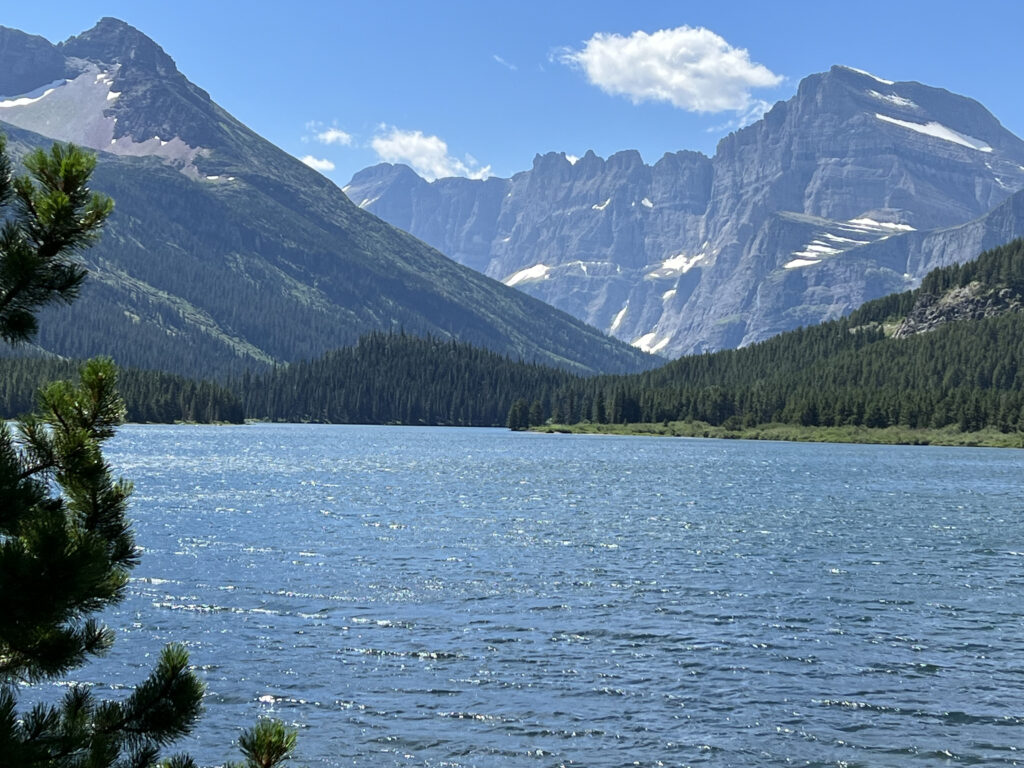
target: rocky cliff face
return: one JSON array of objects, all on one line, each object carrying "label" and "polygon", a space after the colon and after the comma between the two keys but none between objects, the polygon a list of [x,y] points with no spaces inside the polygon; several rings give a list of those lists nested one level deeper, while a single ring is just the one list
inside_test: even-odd
[{"label": "rocky cliff face", "polygon": [[[1024,144],[975,101],[914,82],[894,83],[857,70],[836,67],[803,80],[794,98],[776,105],[762,120],[721,140],[713,159],[691,151],[666,155],[650,167],[632,150],[601,159],[591,152],[573,163],[560,153],[536,157],[532,169],[506,180],[441,179],[429,184],[402,166],[378,166],[358,173],[344,190],[359,205],[414,234],[459,261],[540,298],[640,348],[669,356],[747,344],[794,327],[835,317],[878,295],[911,287],[931,268],[978,255],[974,245],[995,221],[949,235],[941,232],[981,218],[1024,185]],[[1024,233],[1014,215],[1001,224],[1008,238]]]},{"label": "rocky cliff face", "polygon": [[0,71],[0,96],[9,97],[29,93],[39,87],[64,78],[67,73],[65,58],[57,47],[41,37],[26,34],[20,31],[0,26],[0,59],[8,64]]}]

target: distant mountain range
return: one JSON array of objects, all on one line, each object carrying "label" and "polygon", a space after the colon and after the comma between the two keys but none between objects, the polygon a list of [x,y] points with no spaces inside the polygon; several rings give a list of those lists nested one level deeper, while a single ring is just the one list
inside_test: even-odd
[{"label": "distant mountain range", "polygon": [[404,166],[383,164],[358,172],[344,189],[354,202],[463,263],[545,301],[641,349],[668,356],[748,345],[786,330],[841,316],[868,300],[915,286],[930,269],[967,260],[1024,232],[1024,144],[976,101],[915,82],[893,82],[859,70],[839,66],[803,79],[794,98],[775,105],[763,119],[722,139],[713,158],[687,151],[667,155],[647,166],[636,151],[624,151],[603,159],[590,152],[578,159],[555,153],[536,156],[532,169],[506,179],[473,180],[446,177],[429,183]]},{"label": "distant mountain range", "polygon": [[0,28],[0,129],[7,133],[15,156],[60,139],[99,151],[93,187],[113,197],[117,206],[100,244],[83,253],[92,274],[80,299],[69,308],[50,311],[42,318],[38,347],[64,356],[114,355],[119,363],[192,375],[209,375],[313,357],[352,342],[369,331],[402,331],[470,342],[507,355],[581,371],[629,371],[651,366],[648,356],[531,297],[462,266],[355,205],[330,181],[248,129],[178,71],[172,59],[140,30],[107,17],[90,30],[57,45],[13,29]]}]

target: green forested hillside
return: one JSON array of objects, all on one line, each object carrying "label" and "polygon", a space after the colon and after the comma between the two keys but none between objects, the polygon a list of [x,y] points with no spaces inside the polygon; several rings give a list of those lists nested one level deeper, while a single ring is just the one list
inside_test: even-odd
[{"label": "green forested hillside", "polygon": [[[115,208],[101,242],[82,255],[90,275],[77,302],[42,313],[38,346],[68,359],[108,354],[123,366],[162,370],[192,377],[221,377],[251,369],[315,357],[357,341],[366,333],[400,331],[455,339],[517,357],[584,372],[627,372],[653,366],[654,359],[533,298],[462,266],[354,205],[327,179],[240,126],[202,163],[201,176],[189,177],[156,158],[98,154],[92,185],[115,200]],[[52,142],[37,134],[3,125],[15,157]]]}]

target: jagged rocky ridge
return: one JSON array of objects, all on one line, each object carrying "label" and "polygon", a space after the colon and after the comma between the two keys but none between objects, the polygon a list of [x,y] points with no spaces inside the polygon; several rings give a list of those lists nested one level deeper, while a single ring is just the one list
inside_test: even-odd
[{"label": "jagged rocky ridge", "polygon": [[1024,144],[976,101],[915,82],[894,82],[842,66],[803,79],[794,98],[775,105],[760,121],[721,140],[713,159],[692,151],[669,154],[647,166],[636,151],[619,152],[605,160],[590,152],[574,162],[559,152],[536,157],[532,169],[507,179],[425,181],[405,166],[378,165],[358,173],[344,189],[356,204],[417,236],[459,261],[538,297],[638,347],[669,356],[749,344],[785,330],[839,316],[867,300],[914,286],[929,269],[973,257],[980,251],[1024,233],[1017,191],[1024,188]]},{"label": "jagged rocky ridge", "polygon": [[309,358],[353,342],[368,331],[397,330],[462,340],[509,355],[583,371],[631,370],[651,365],[643,354],[536,300],[462,266],[355,205],[330,181],[252,132],[179,72],[169,55],[136,28],[107,17],[90,30],[57,45],[19,31],[0,28],[0,126],[8,135],[15,155],[59,138],[99,150],[93,187],[114,197],[116,210],[99,245],[84,254],[92,273],[80,300],[43,318],[38,344],[46,350],[73,357],[112,353],[120,363],[193,375],[219,374],[249,366]]}]

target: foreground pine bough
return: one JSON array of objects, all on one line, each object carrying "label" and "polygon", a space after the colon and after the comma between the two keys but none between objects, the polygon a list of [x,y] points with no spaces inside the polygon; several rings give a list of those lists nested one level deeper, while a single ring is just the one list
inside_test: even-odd
[{"label": "foreground pine bough", "polygon": [[[102,455],[102,446],[124,419],[124,404],[116,389],[116,371],[111,360],[98,359],[82,366],[79,385],[56,381],[39,394],[39,412],[22,417],[15,427],[0,422],[0,754],[6,765],[46,768],[72,766],[144,768],[155,765],[163,748],[191,730],[200,712],[204,686],[189,667],[187,651],[180,645],[166,646],[154,670],[125,700],[101,702],[86,686],[72,686],[58,704],[37,704],[24,714],[17,711],[19,685],[62,677],[111,646],[115,635],[94,616],[124,598],[129,573],[139,559],[126,513],[131,483],[114,478]],[[48,304],[73,301],[86,275],[73,253],[95,241],[113,205],[109,198],[90,192],[87,184],[96,160],[74,147],[55,145],[49,153],[35,151],[23,161],[31,176],[13,178],[4,142],[0,136],[0,203],[10,212],[0,232],[0,339],[12,344],[29,341],[37,330],[36,313]],[[248,766],[275,766],[289,757],[296,737],[279,723],[264,721],[242,736],[240,744]],[[190,756],[178,755],[163,764],[169,768],[195,766]]]}]

